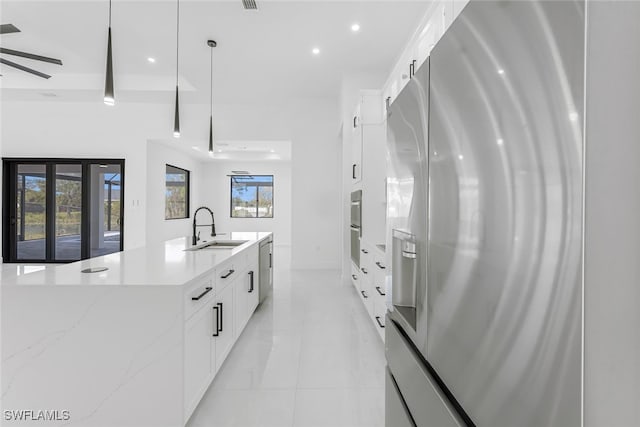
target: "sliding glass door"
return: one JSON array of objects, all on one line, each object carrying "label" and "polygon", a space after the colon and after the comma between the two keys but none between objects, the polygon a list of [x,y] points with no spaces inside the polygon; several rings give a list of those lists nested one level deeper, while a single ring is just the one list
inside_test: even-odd
[{"label": "sliding glass door", "polygon": [[122,250],[123,197],[124,160],[64,159],[4,159],[3,218],[3,258],[5,262],[68,262],[115,252]]}]

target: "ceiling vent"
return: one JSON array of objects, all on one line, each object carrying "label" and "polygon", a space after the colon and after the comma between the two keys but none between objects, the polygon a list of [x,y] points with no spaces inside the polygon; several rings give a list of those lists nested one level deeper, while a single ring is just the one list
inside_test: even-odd
[{"label": "ceiling vent", "polygon": [[257,5],[255,0],[242,0],[243,5],[245,9],[250,10],[257,10]]}]

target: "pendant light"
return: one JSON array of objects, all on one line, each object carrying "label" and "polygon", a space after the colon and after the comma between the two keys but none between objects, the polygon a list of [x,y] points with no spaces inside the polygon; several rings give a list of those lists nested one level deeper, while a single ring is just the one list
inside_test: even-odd
[{"label": "pendant light", "polygon": [[112,106],[115,104],[114,89],[113,79],[112,60],[112,52],[111,29],[111,0],[109,0],[109,14],[108,37],[106,69],[105,89],[104,94],[104,104]]},{"label": "pendant light", "polygon": [[213,137],[212,116],[212,105],[213,107],[212,97],[213,89],[212,91],[213,83],[213,48],[217,46],[217,43],[213,40],[208,40],[207,43],[210,48],[211,48],[210,53],[210,117],[209,140],[209,144],[208,151],[212,154],[214,150],[213,143]]},{"label": "pendant light", "polygon": [[180,2],[181,1],[177,0],[176,26],[176,78],[175,101],[174,128],[173,135],[176,139],[180,137],[180,131],[179,108],[179,95],[178,82],[179,60],[179,16]]}]

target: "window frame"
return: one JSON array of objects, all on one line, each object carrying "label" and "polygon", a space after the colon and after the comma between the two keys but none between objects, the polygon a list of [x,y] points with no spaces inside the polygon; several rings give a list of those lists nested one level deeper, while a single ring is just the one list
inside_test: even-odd
[{"label": "window frame", "polygon": [[[230,181],[229,179],[230,184],[229,189],[230,189],[229,198],[230,204],[229,213],[231,219],[273,219],[275,215],[274,201],[275,199],[274,195],[275,179],[273,174],[236,174],[232,175],[229,175]],[[259,200],[259,190],[260,186],[256,186],[256,216],[252,217],[243,217],[233,216],[234,207],[233,200],[233,180],[238,177],[271,177],[271,193],[272,197],[271,216],[264,216],[262,217],[258,216]]]},{"label": "window frame", "polygon": [[[175,220],[190,219],[190,194],[191,196],[190,187],[190,171],[171,164],[165,163],[165,191],[164,195],[165,209],[165,221]],[[185,216],[167,218],[167,170],[168,168],[172,168],[185,173]]]}]

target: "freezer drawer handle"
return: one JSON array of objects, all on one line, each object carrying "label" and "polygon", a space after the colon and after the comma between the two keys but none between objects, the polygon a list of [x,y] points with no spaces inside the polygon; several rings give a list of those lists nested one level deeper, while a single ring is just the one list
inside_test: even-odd
[{"label": "freezer drawer handle", "polygon": [[356,164],[353,164],[352,167],[352,179],[356,179]]},{"label": "freezer drawer handle", "polygon": [[380,318],[380,316],[375,316],[376,321],[378,324],[380,328],[385,328],[385,325],[381,323]]},{"label": "freezer drawer handle", "polygon": [[361,268],[361,270],[364,274],[368,274],[368,272],[366,268]]},{"label": "freezer drawer handle", "polygon": [[385,266],[381,264],[382,263],[378,261],[374,263],[381,269],[386,269],[386,267]]},{"label": "freezer drawer handle", "polygon": [[215,332],[213,333],[213,337],[218,337],[219,335],[220,330],[219,329],[219,308],[218,306],[214,306],[212,307],[215,312],[215,323],[216,321],[215,328],[214,326]]},{"label": "freezer drawer handle", "polygon": [[248,292],[251,293],[253,292],[254,288],[254,271],[249,271],[248,273],[250,277],[250,288]]},{"label": "freezer drawer handle", "polygon": [[379,295],[384,296],[387,294],[385,292],[384,294],[381,290],[381,287],[380,286],[376,286],[375,288],[379,294]]},{"label": "freezer drawer handle", "polygon": [[193,302],[194,301],[197,301],[201,299],[201,298],[212,290],[212,287],[206,287],[204,292],[199,295],[196,297],[192,297]]},{"label": "freezer drawer handle", "polygon": [[227,274],[219,276],[223,279],[225,279],[232,275],[235,271],[234,269],[230,269],[227,273]]},{"label": "freezer drawer handle", "polygon": [[368,250],[364,249],[361,249],[361,250],[364,254],[368,254],[369,253]]},{"label": "freezer drawer handle", "polygon": [[357,276],[352,274],[352,279],[354,280],[358,280]]},{"label": "freezer drawer handle", "polygon": [[406,258],[414,259],[416,258],[416,254],[415,252],[411,252],[403,250],[402,252],[402,256]]},{"label": "freezer drawer handle", "polygon": [[366,292],[362,291],[361,292],[361,293],[364,299],[365,297],[365,299],[369,297],[364,293]]},{"label": "freezer drawer handle", "polygon": [[272,268],[272,253],[269,253],[269,268]]}]

